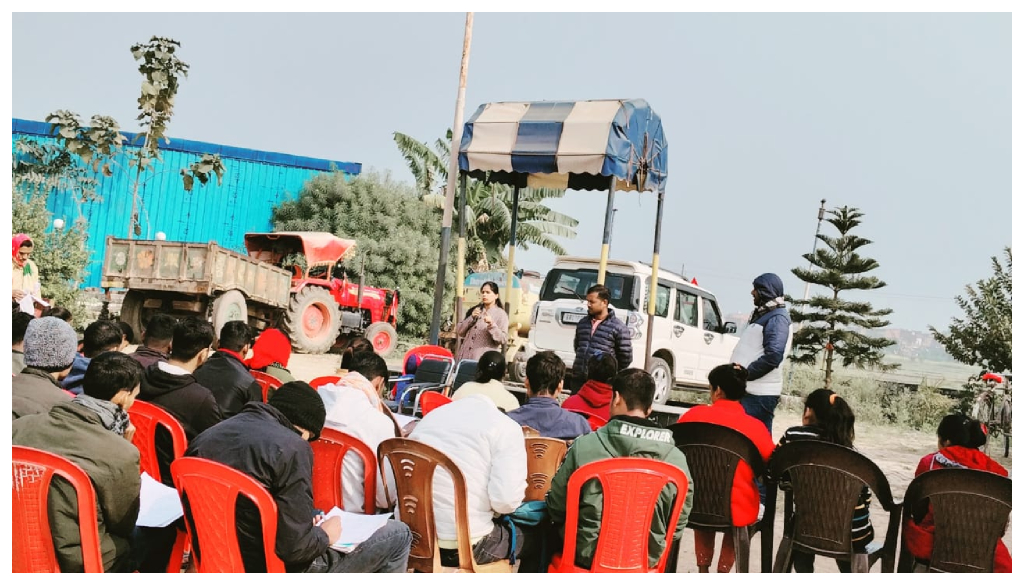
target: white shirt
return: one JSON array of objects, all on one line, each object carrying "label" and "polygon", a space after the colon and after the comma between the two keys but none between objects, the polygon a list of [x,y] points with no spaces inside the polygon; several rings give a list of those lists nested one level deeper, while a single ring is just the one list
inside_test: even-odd
[{"label": "white shirt", "polygon": [[492,380],[486,383],[468,382],[463,384],[452,396],[453,401],[457,401],[471,395],[479,394],[488,397],[499,408],[503,410],[507,413],[520,407],[518,399],[510,392],[506,389],[500,380]]},{"label": "white shirt", "polygon": [[[522,504],[526,489],[527,461],[524,439],[520,425],[499,411],[491,400],[482,395],[471,395],[431,412],[421,420],[408,437],[443,451],[458,467],[466,480],[470,538],[475,543],[491,532],[494,526],[493,519],[495,515],[511,513]],[[448,474],[438,469],[434,478],[433,505],[439,545],[445,548],[456,548],[456,535],[453,485]]]},{"label": "white shirt", "polygon": [[[364,393],[358,389],[330,384],[322,386],[317,390],[325,404],[326,412],[325,426],[352,436],[358,439],[368,446],[372,452],[376,454],[379,444],[387,439],[395,438],[394,426],[391,419],[372,405]],[[361,458],[355,452],[350,452],[345,455],[342,471],[343,508],[349,512],[360,513],[364,511],[365,495],[363,481],[364,466]],[[390,508],[384,489],[382,479],[378,471],[376,491],[376,507],[383,509]],[[389,482],[390,494],[395,494],[394,484]]]}]

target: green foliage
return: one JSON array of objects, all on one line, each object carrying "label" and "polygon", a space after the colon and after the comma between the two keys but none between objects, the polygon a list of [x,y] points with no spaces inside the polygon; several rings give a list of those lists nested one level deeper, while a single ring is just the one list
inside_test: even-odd
[{"label": "green foliage", "polygon": [[[459,213],[465,213],[467,228],[467,263],[472,266],[504,265],[503,251],[510,240],[513,197],[513,188],[497,184],[490,185],[475,179],[467,179],[467,204],[464,210],[455,209],[454,222],[458,222]],[[578,221],[570,216],[553,211],[543,204],[543,200],[564,197],[564,190],[527,188],[520,191],[517,231],[517,246],[527,250],[532,245],[537,245],[556,254],[566,254],[565,250],[556,238],[575,239]],[[445,191],[447,183],[452,132],[448,129],[447,140],[439,139],[431,147],[399,132],[393,134],[396,145],[406,160],[414,177],[418,194],[425,201],[443,209]]]},{"label": "green foliage", "polygon": [[802,325],[794,334],[791,360],[795,363],[814,364],[819,353],[825,352],[825,387],[831,388],[834,356],[840,356],[843,367],[874,368],[890,370],[898,366],[883,364],[883,350],[896,341],[866,335],[863,331],[887,326],[890,322],[881,318],[892,313],[891,309],[874,309],[870,303],[846,301],[839,298],[840,293],[851,290],[870,290],[884,287],[885,283],[875,277],[865,275],[879,266],[877,261],[860,255],[857,250],[873,242],[850,233],[861,223],[862,212],[855,208],[843,207],[828,212],[831,217],[827,220],[840,234],[835,237],[820,233],[817,238],[825,245],[802,257],[811,264],[811,268],[794,268],[791,272],[803,281],[831,289],[832,295],[818,295],[805,301],[788,298],[793,322]]},{"label": "green foliage", "polygon": [[965,287],[966,297],[958,295],[955,300],[964,313],[964,318],[953,318],[948,333],[941,333],[934,327],[928,327],[935,338],[955,360],[970,365],[976,365],[991,371],[1002,372],[1012,370],[1012,250],[1007,246],[1004,250],[1005,265],[996,257],[992,257],[993,276]]},{"label": "green foliage", "polygon": [[[356,255],[345,262],[351,279],[357,276],[360,265],[364,267],[367,285],[391,289],[398,288],[401,292],[398,331],[404,335],[424,338],[428,333],[433,305],[433,287],[437,269],[440,234],[441,214],[439,210],[422,202],[413,189],[394,181],[388,176],[371,172],[347,181],[342,173],[323,173],[307,181],[296,199],[284,202],[274,209],[272,219],[275,231],[324,231],[357,241]],[[452,276],[447,284],[445,306],[449,306],[455,281]]]},{"label": "green foliage", "polygon": [[72,226],[67,226],[63,229],[46,232],[51,220],[51,214],[46,210],[46,195],[35,193],[26,195],[14,190],[12,200],[12,233],[27,233],[35,244],[32,258],[39,268],[42,297],[54,305],[65,307],[72,313],[75,327],[82,328],[87,322],[84,302],[80,288],[85,276],[85,269],[89,260],[89,252],[86,246],[87,234],[87,222],[80,216]]}]

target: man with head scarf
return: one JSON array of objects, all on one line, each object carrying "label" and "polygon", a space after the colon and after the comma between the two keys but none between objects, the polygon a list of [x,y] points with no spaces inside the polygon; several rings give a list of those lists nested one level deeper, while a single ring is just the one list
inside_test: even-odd
[{"label": "man with head scarf", "polygon": [[252,348],[253,354],[248,363],[249,369],[263,372],[276,378],[284,383],[295,380],[287,368],[291,353],[291,342],[285,334],[277,329],[265,329],[257,338]]},{"label": "man with head scarf", "polygon": [[21,303],[26,294],[30,294],[41,299],[41,293],[38,267],[30,258],[34,248],[33,242],[27,234],[16,234],[12,239],[12,300],[17,303]]},{"label": "man with head scarf", "polygon": [[741,401],[746,413],[764,423],[771,433],[774,412],[779,402],[782,388],[782,366],[792,342],[791,320],[785,302],[782,279],[773,273],[765,273],[754,279],[752,294],[755,307],[729,361],[746,367],[748,371],[747,394]]}]

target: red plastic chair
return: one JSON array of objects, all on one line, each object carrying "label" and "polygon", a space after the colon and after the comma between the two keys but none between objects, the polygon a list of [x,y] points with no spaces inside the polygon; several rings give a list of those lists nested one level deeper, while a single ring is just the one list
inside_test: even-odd
[{"label": "red plastic chair", "polygon": [[254,377],[255,381],[260,385],[262,393],[262,400],[265,404],[267,402],[269,393],[279,388],[283,385],[282,381],[271,375],[257,370],[250,370],[250,374]]},{"label": "red plastic chair", "polygon": [[[128,412],[131,422],[137,429],[131,441],[140,452],[140,470],[147,473],[157,481],[163,483],[159,460],[155,443],[157,428],[162,427],[170,434],[172,445],[172,461],[182,457],[187,447],[186,435],[180,422],[172,415],[158,406],[136,399]],[[182,531],[178,535],[171,553],[167,570],[168,574],[180,572],[183,555],[189,548],[187,533]]]},{"label": "red plastic chair", "polygon": [[375,453],[362,441],[348,434],[332,429],[324,428],[319,438],[311,443],[314,457],[312,476],[314,507],[327,512],[336,506],[344,510],[342,472],[344,458],[349,451],[355,452],[362,460],[364,471],[363,475],[364,497],[363,513],[368,514],[376,514],[376,479],[378,462]]},{"label": "red plastic chair", "polygon": [[563,410],[565,410],[579,414],[586,418],[592,431],[596,431],[600,428],[607,424],[608,420],[592,413],[583,410],[568,408]]},{"label": "red plastic chair", "polygon": [[12,445],[12,496],[11,509],[13,517],[12,536],[12,571],[16,573],[60,573],[60,568],[56,557],[51,534],[47,502],[50,484],[54,475],[58,475],[69,483],[76,492],[79,515],[78,519],[84,569],[85,573],[102,573],[104,569],[98,531],[96,495],[89,476],[77,465],[65,458],[36,449]]},{"label": "red plastic chair", "polygon": [[236,533],[236,501],[239,496],[245,497],[255,504],[260,514],[264,553],[267,573],[285,573],[284,563],[275,552],[277,525],[277,507],[273,498],[261,484],[246,474],[218,462],[192,457],[181,457],[171,464],[172,477],[186,510],[185,518],[189,536],[194,546],[193,554],[196,570],[201,573],[243,573],[245,570]]},{"label": "red plastic chair", "polygon": [[[679,468],[658,460],[643,458],[613,458],[584,464],[571,475],[567,489],[565,535],[563,552],[554,556],[548,571],[561,573],[636,572],[663,573],[669,556],[674,530],[680,516],[688,487],[687,475]],[[600,530],[591,568],[588,570],[575,565],[580,492],[585,483],[593,478],[600,482],[604,501]],[[648,544],[653,516],[662,490],[670,483],[676,486],[677,493],[667,525],[666,543],[656,567],[648,567]]]},{"label": "red plastic chair", "polygon": [[341,377],[336,375],[334,376],[323,376],[315,378],[308,383],[313,389],[318,389],[322,386],[326,385],[335,384],[340,381]]},{"label": "red plastic chair", "polygon": [[433,410],[439,407],[452,402],[451,398],[439,392],[433,391],[426,391],[419,394],[418,398],[422,415],[425,416]]}]

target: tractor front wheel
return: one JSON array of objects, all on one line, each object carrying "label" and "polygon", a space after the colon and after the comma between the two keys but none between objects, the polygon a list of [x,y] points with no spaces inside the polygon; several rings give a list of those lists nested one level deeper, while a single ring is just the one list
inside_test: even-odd
[{"label": "tractor front wheel", "polygon": [[382,357],[388,357],[397,344],[398,338],[396,330],[389,323],[381,321],[381,322],[372,323],[365,331],[365,336],[372,344],[375,352]]}]

